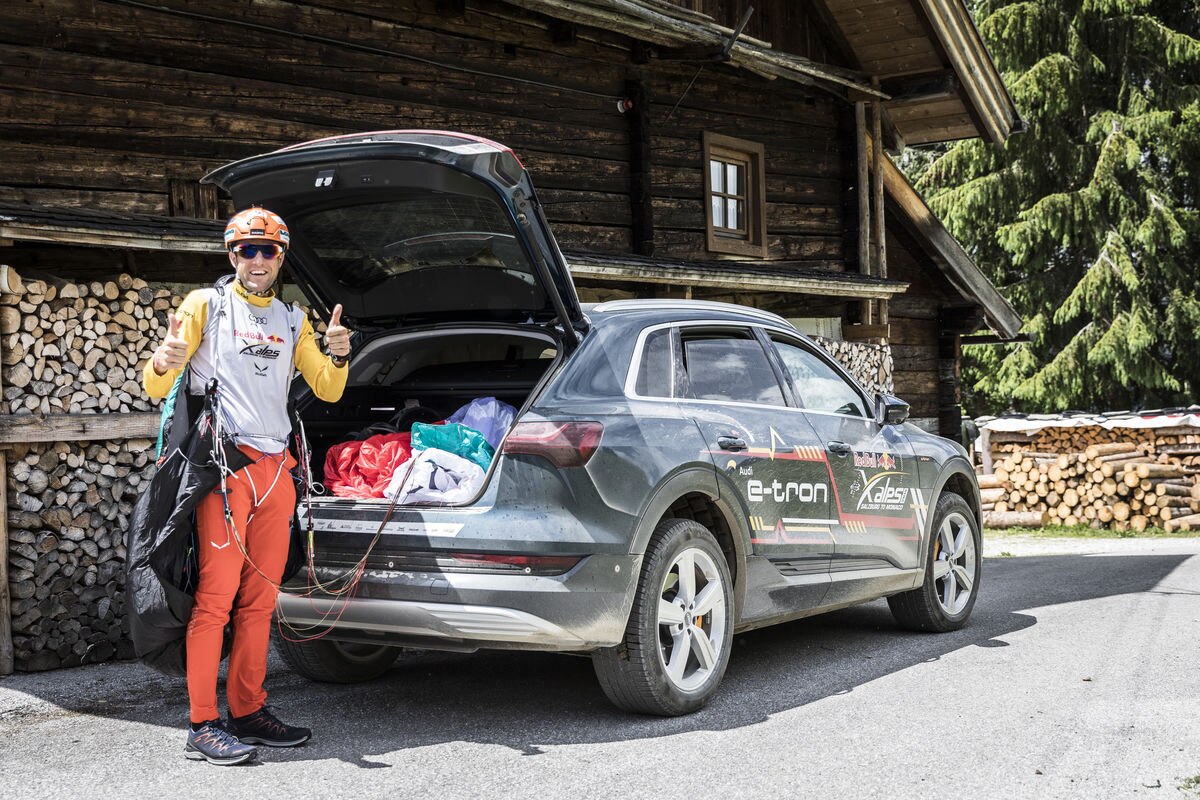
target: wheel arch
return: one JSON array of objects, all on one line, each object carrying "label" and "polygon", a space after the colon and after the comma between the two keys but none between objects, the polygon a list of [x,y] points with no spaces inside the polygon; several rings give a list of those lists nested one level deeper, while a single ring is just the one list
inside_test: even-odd
[{"label": "wheel arch", "polygon": [[720,478],[711,467],[702,466],[678,472],[662,482],[652,494],[642,511],[633,540],[633,553],[644,555],[651,536],[660,521],[670,517],[688,519],[698,522],[712,533],[725,556],[733,580],[734,614],[731,623],[739,619],[745,595],[745,565],[749,550],[749,532],[746,521],[728,501],[732,490],[726,486],[723,492],[720,486]]},{"label": "wheel arch", "polygon": [[976,475],[970,464],[961,458],[954,458],[944,465],[935,482],[931,493],[920,563],[924,564],[927,549],[932,539],[935,510],[938,499],[945,493],[951,493],[961,496],[971,510],[977,525],[982,533],[981,499]]}]

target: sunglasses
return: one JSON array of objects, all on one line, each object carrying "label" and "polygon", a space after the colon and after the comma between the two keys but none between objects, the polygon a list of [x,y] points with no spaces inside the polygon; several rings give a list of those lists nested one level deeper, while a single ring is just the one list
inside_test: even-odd
[{"label": "sunglasses", "polygon": [[284,252],[284,248],[278,244],[272,243],[265,244],[247,243],[235,244],[230,250],[241,258],[249,260],[261,256],[266,259],[270,260],[276,258]]}]

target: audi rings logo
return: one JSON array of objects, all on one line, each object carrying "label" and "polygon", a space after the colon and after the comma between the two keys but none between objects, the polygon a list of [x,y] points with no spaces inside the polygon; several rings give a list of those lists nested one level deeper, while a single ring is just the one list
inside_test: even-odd
[{"label": "audi rings logo", "polygon": [[261,325],[266,325],[270,319],[267,317],[259,317],[252,314],[248,314],[250,320],[255,323]]}]

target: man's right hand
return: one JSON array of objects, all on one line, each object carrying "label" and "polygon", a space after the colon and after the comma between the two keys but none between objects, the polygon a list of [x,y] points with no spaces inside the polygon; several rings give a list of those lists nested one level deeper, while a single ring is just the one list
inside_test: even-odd
[{"label": "man's right hand", "polygon": [[153,367],[156,373],[161,375],[171,370],[182,368],[186,364],[188,344],[186,340],[179,335],[182,323],[178,318],[173,315],[169,317],[169,329],[166,339],[155,351],[152,360]]}]

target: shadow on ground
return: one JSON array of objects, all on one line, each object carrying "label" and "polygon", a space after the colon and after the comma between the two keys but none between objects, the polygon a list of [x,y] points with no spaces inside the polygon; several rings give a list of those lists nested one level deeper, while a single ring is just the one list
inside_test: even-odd
[{"label": "shadow on ground", "polygon": [[[452,741],[502,745],[534,757],[553,745],[634,740],[692,731],[723,730],[759,723],[773,714],[807,704],[967,647],[1003,647],[1005,636],[1038,624],[1027,609],[1117,595],[1173,589],[1159,585],[1188,555],[1052,556],[987,561],[981,595],[968,628],[951,634],[916,634],[897,629],[883,601],[736,636],[731,662],[720,693],[706,709],[689,717],[670,719],[630,716],[613,708],[600,691],[588,658],[535,653],[423,654],[402,661],[384,677],[369,683],[345,686],[309,683],[274,659],[267,687],[282,718],[314,727],[317,737],[305,748],[271,751],[271,761],[338,759],[366,768],[390,766],[369,756]],[[99,667],[76,669],[6,679],[0,687],[33,694],[69,712],[182,729],[186,711],[186,689],[179,679],[126,680],[138,686],[124,687],[112,677],[94,681],[94,690],[75,688],[74,697],[55,699],[48,688]],[[121,665],[119,674],[144,678],[139,665]],[[20,723],[19,708],[0,722]]]}]

